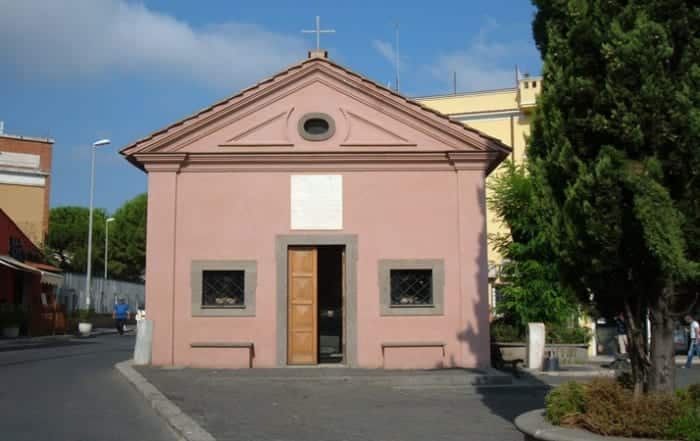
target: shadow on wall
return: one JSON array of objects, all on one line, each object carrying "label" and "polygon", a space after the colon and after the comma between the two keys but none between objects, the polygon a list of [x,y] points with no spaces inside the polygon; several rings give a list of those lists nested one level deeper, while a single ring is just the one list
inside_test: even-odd
[{"label": "shadow on wall", "polygon": [[[516,417],[525,412],[544,407],[544,401],[546,394],[550,388],[548,384],[529,374],[523,373],[518,380],[527,385],[502,388],[494,387],[487,387],[477,388],[477,392],[480,396],[482,401],[492,412],[513,424]],[[465,328],[457,336],[458,340],[467,346],[474,353],[485,355],[490,367],[490,355],[489,316],[488,293],[484,291],[473,305],[472,316],[476,318],[474,323],[467,323]],[[485,222],[481,227],[479,252],[475,262],[478,272],[476,276],[480,287],[487,286],[488,275],[486,230],[485,232]],[[475,196],[476,202],[484,210],[484,202],[479,195],[481,191],[477,190]],[[483,339],[484,332],[489,338]],[[504,372],[511,375],[513,372]],[[470,273],[465,276],[470,277]]]}]

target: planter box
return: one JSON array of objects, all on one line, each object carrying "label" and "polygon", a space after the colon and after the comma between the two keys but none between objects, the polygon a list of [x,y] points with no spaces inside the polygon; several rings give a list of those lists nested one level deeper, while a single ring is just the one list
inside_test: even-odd
[{"label": "planter box", "polygon": [[20,330],[18,326],[8,326],[3,328],[2,329],[2,336],[6,338],[17,338],[19,335],[19,330]]},{"label": "planter box", "polygon": [[588,359],[588,344],[547,344],[545,347],[545,358],[549,352],[553,352],[555,357],[558,357],[561,365],[567,365],[580,364],[584,362]]},{"label": "planter box", "polygon": [[496,345],[500,351],[504,361],[511,361],[519,359],[524,360],[526,359],[526,343],[522,342],[515,342],[513,343],[496,343]]},{"label": "planter box", "polygon": [[[545,356],[550,352],[554,352],[554,355],[559,358],[560,365],[565,365],[580,364],[584,362],[588,359],[588,345],[584,344],[545,344]],[[525,360],[527,352],[526,347],[526,343],[522,342],[506,343],[497,343],[494,344],[500,350],[503,360],[508,361],[519,359]]]},{"label": "planter box", "polygon": [[515,424],[518,430],[523,433],[525,441],[658,441],[650,439],[600,436],[581,429],[573,429],[555,426],[546,421],[544,417],[544,409],[538,409],[522,414],[515,419]]}]

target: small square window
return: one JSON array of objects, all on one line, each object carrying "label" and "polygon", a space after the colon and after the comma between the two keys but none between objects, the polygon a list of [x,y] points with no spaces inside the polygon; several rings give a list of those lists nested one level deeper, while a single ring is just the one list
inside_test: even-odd
[{"label": "small square window", "polygon": [[245,306],[245,271],[241,270],[204,270],[202,273],[202,307],[207,308],[223,308],[236,307],[240,308]]},{"label": "small square window", "polygon": [[433,304],[433,278],[431,269],[391,269],[390,274],[391,307],[400,306],[424,306]]}]

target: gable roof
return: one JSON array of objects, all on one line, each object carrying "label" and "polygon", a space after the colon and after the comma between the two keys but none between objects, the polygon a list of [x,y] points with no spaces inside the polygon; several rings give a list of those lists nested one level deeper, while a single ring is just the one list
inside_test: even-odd
[{"label": "gable roof", "polygon": [[506,145],[496,138],[470,127],[420,103],[404,96],[330,60],[325,57],[313,56],[289,67],[273,76],[263,80],[166,127],[152,133],[122,148],[119,152],[136,165],[142,167],[131,155],[139,153],[157,153],[154,144],[158,144],[165,139],[195,130],[200,122],[282,81],[315,68],[323,68],[327,71],[334,71],[359,83],[364,87],[379,93],[389,99],[397,102],[418,115],[430,118],[434,124],[440,125],[442,130],[462,139],[482,151],[497,153],[499,163],[511,152],[511,148]]}]

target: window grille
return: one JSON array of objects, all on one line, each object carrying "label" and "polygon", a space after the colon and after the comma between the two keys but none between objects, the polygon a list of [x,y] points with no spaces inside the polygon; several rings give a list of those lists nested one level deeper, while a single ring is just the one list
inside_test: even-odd
[{"label": "window grille", "polygon": [[391,306],[433,305],[433,290],[432,269],[398,269],[390,271]]},{"label": "window grille", "polygon": [[232,271],[212,270],[206,270],[202,272],[202,307],[209,307],[221,308],[230,307],[241,307],[245,306],[245,271],[239,270]]}]

